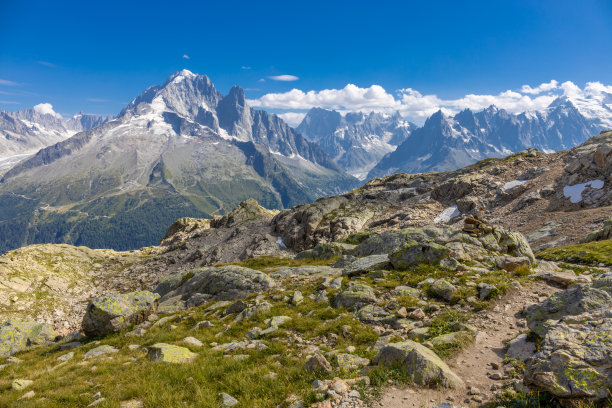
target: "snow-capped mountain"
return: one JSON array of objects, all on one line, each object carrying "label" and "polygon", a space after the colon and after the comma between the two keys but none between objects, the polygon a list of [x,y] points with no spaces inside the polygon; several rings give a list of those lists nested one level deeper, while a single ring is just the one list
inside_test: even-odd
[{"label": "snow-capped mountain", "polygon": [[364,179],[367,174],[384,155],[395,150],[410,134],[417,126],[403,119],[399,113],[392,115],[373,112],[366,114],[360,112],[343,115],[336,111],[317,108],[313,108],[306,115],[296,130],[312,141],[316,142],[339,166],[359,179]]},{"label": "snow-capped mountain", "polygon": [[208,77],[184,70],[174,74],[162,85],[150,87],[126,106],[117,118],[44,149],[14,167],[5,174],[0,190],[0,251],[33,242],[66,242],[97,247],[134,248],[158,242],[168,225],[178,218],[187,216],[206,217],[226,212],[247,198],[254,198],[267,208],[284,208],[350,189],[357,185],[357,180],[343,171],[315,144],[309,142],[275,115],[251,109],[246,103],[243,90],[236,86],[225,96],[218,92]]},{"label": "snow-capped mountain", "polygon": [[111,119],[111,117],[80,113],[69,119],[65,120],[53,110],[50,104],[41,104],[34,107],[14,112],[0,111],[0,171],[7,168],[43,148],[64,140],[80,131],[88,130]]},{"label": "snow-capped mountain", "polygon": [[447,116],[441,110],[430,117],[421,128],[417,129],[393,152],[386,155],[368,174],[368,178],[378,177],[398,172],[417,173],[421,172],[453,170],[489,157],[501,157],[528,148],[536,148],[545,152],[549,152],[572,148],[606,128],[600,117],[588,117],[581,113],[572,101],[564,96],[554,100],[546,110],[513,114],[493,106],[479,112],[474,112],[468,109],[460,112],[453,116]]}]

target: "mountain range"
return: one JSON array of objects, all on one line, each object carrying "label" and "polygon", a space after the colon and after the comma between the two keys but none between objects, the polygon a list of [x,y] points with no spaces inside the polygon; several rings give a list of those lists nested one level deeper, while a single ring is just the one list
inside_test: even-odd
[{"label": "mountain range", "polygon": [[112,116],[106,116],[87,114],[81,112],[66,120],[60,115],[54,112],[50,104],[41,104],[34,107],[14,112],[0,111],[0,171],[8,169],[16,163],[43,148],[66,139],[78,132],[93,128],[112,119]]},{"label": "mountain range", "polygon": [[243,89],[234,86],[226,97],[218,92],[208,77],[184,70],[174,74],[162,85],[150,87],[126,106],[117,117],[43,149],[5,172],[0,188],[0,251],[32,243],[47,242],[65,242],[94,247],[129,249],[157,243],[165,232],[167,224],[186,216],[208,217],[224,213],[243,200],[254,198],[268,208],[284,208],[350,189],[357,185],[357,180],[343,171],[315,144],[308,141],[275,115],[251,109],[246,103]]},{"label": "mountain range", "polygon": [[407,121],[397,112],[392,115],[372,112],[367,115],[361,112],[349,113],[343,116],[339,112],[320,108],[313,108],[306,115],[296,130],[310,140],[317,143],[343,169],[358,178],[362,180],[384,155],[393,151],[410,136],[411,132],[418,127],[414,124]]}]

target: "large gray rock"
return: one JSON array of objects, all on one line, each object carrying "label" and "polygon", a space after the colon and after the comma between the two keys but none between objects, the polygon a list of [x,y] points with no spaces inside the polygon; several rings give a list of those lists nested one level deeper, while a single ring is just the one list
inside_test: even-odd
[{"label": "large gray rock", "polygon": [[146,291],[137,291],[125,294],[116,294],[104,296],[91,300],[87,307],[85,315],[82,322],[83,331],[89,336],[96,337],[118,332],[129,328],[131,325],[140,323],[146,320],[148,316],[156,312],[160,295]]},{"label": "large gray rock", "polygon": [[610,397],[610,390],[612,390],[612,310],[607,309],[594,312],[588,312],[574,316],[566,316],[559,321],[552,322],[540,347],[540,351],[527,361],[524,377],[524,383],[531,388],[547,391],[560,398],[585,398],[598,401],[603,401]]},{"label": "large gray rock", "polygon": [[609,397],[612,386],[612,273],[607,273],[590,284],[580,285],[555,294],[545,301],[528,309],[528,326],[543,339],[540,346],[540,351],[527,361],[523,383],[533,388],[545,390],[561,398],[586,398],[598,401],[602,401]]},{"label": "large gray rock", "polygon": [[366,272],[380,269],[384,269],[391,265],[389,263],[389,258],[387,254],[380,255],[372,255],[361,258],[358,258],[353,262],[343,268],[343,275],[351,277],[359,275]]},{"label": "large gray rock", "polygon": [[436,280],[429,286],[428,293],[433,296],[444,300],[448,302],[452,301],[454,295],[457,291],[456,287],[450,283],[444,280]]},{"label": "large gray rock", "polygon": [[335,307],[344,307],[350,310],[355,310],[362,306],[370,304],[376,303],[377,299],[373,289],[369,286],[362,284],[352,284],[337,294],[333,302]]},{"label": "large gray rock", "polygon": [[383,347],[374,358],[373,364],[385,366],[400,367],[411,380],[420,385],[433,386],[441,386],[449,388],[457,388],[463,386],[463,382],[434,352],[418,343],[409,340],[398,343],[392,343]]},{"label": "large gray rock", "polygon": [[577,315],[586,312],[609,309],[612,309],[612,273],[607,273],[590,284],[579,285],[553,295],[542,303],[530,306],[527,311],[527,326],[542,338],[546,333],[546,324],[548,320],[557,320],[569,315]]},{"label": "large gray rock", "polygon": [[[180,280],[173,277],[161,282],[154,291],[161,295],[161,303],[173,300],[182,303],[186,306],[195,306],[210,300],[234,300],[245,298],[250,294],[262,292],[272,288],[275,284],[274,280],[262,272],[239,266],[230,265],[218,267],[210,267],[194,269],[183,275]],[[167,284],[169,279],[172,284]]]},{"label": "large gray rock", "polygon": [[32,320],[26,319],[15,319],[17,318],[6,321],[0,325],[0,356],[11,355],[32,346],[44,344],[52,342],[57,335],[49,324],[42,323],[38,323]]}]

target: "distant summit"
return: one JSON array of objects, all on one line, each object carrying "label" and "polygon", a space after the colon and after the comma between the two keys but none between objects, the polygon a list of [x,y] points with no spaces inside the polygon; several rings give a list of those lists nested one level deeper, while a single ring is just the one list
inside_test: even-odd
[{"label": "distant summit", "polygon": [[312,141],[318,143],[325,152],[341,167],[348,172],[361,179],[365,178],[369,170],[386,154],[395,150],[398,145],[408,138],[411,133],[418,126],[404,120],[399,113],[392,115],[373,112],[366,114],[360,112],[343,115],[335,111],[318,108],[313,108],[306,115],[296,130]]}]

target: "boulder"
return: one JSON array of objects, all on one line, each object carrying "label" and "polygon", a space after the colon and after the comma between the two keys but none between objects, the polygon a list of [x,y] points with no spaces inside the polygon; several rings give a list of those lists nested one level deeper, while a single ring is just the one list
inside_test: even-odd
[{"label": "boulder", "polygon": [[342,274],[351,277],[355,276],[371,271],[381,269],[385,269],[390,266],[389,261],[389,256],[386,254],[382,254],[380,255],[374,255],[368,256],[361,258],[356,258],[356,260],[343,268]]},{"label": "boulder", "polygon": [[304,367],[306,370],[314,373],[321,372],[329,373],[333,371],[331,365],[323,355],[319,353],[316,353],[307,360]]},{"label": "boulder", "polygon": [[146,349],[149,351],[147,355],[150,361],[157,361],[171,363],[187,363],[193,361],[197,356],[197,354],[192,352],[187,348],[163,343],[156,343]]},{"label": "boulder", "polygon": [[440,265],[442,261],[450,257],[450,249],[446,246],[434,242],[424,243],[415,241],[405,243],[401,248],[393,252],[390,256],[390,260],[395,269],[405,269],[410,266],[421,263],[425,263],[435,265]]},{"label": "boulder", "polygon": [[491,296],[498,291],[497,287],[493,285],[482,282],[477,285],[478,294],[480,300],[485,300],[489,298]]},{"label": "boulder", "polygon": [[511,272],[523,267],[529,268],[531,265],[531,260],[527,257],[504,256],[500,256],[495,258],[495,261],[498,268]]},{"label": "boulder", "polygon": [[149,315],[154,314],[157,310],[160,295],[146,291],[137,291],[125,294],[116,294],[99,297],[92,300],[88,304],[82,325],[85,334],[92,337],[104,336],[111,333],[115,333],[126,329],[134,324],[138,324],[145,321]]},{"label": "boulder", "polygon": [[425,386],[441,386],[449,388],[457,388],[463,386],[463,382],[434,352],[420,344],[410,340],[407,340],[402,342],[389,344],[383,347],[374,358],[373,364],[377,365],[397,367],[401,369],[409,378],[417,384]]},{"label": "boulder", "polygon": [[174,275],[163,281],[156,287],[155,292],[162,296],[161,303],[177,297],[188,306],[195,306],[210,300],[235,300],[245,298],[250,294],[263,292],[275,286],[275,282],[267,274],[251,269],[232,265],[217,267],[209,267],[194,269],[183,275],[179,281]]},{"label": "boulder", "polygon": [[223,392],[219,394],[219,395],[221,402],[221,407],[226,408],[232,407],[237,405],[238,404],[238,400],[232,396],[226,393]]},{"label": "boulder", "polygon": [[448,302],[452,300],[453,296],[457,291],[456,287],[450,283],[444,280],[436,280],[429,286],[428,293],[433,296],[444,300]]},{"label": "boulder", "polygon": [[104,355],[117,353],[119,350],[116,348],[109,345],[102,345],[90,350],[84,355],[84,359],[87,360],[87,359],[100,357]]},{"label": "boulder", "polygon": [[11,355],[32,346],[50,343],[54,340],[57,335],[49,324],[42,323],[38,323],[32,320],[26,319],[18,319],[14,318],[5,322],[0,325],[0,356],[4,356]]},{"label": "boulder", "polygon": [[344,307],[350,310],[355,310],[364,305],[376,303],[377,299],[373,289],[369,286],[362,284],[352,284],[337,294],[333,302],[335,307]]},{"label": "boulder", "polygon": [[356,355],[347,353],[338,353],[336,356],[339,368],[343,370],[348,371],[355,370],[365,366],[369,365],[370,361],[369,359],[360,357]]},{"label": "boulder", "polygon": [[544,302],[530,306],[527,310],[527,324],[530,329],[541,337],[544,337],[546,333],[546,324],[548,320],[557,320],[569,315],[576,315],[592,311],[612,309],[612,273],[607,273],[595,281],[591,284],[582,284],[554,294]]},{"label": "boulder", "polygon": [[313,248],[309,250],[303,251],[296,255],[296,259],[330,259],[342,255],[347,252],[353,249],[355,245],[340,243],[333,242],[331,243],[319,243]]},{"label": "boulder", "polygon": [[612,311],[608,309],[571,316],[566,316],[549,324],[547,332],[540,347],[540,351],[527,361],[524,377],[524,384],[532,388],[547,391],[560,398],[583,398],[602,402],[611,397],[612,383]]}]

